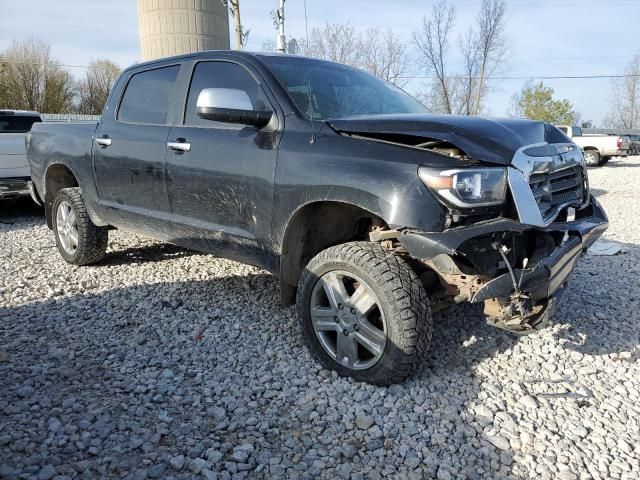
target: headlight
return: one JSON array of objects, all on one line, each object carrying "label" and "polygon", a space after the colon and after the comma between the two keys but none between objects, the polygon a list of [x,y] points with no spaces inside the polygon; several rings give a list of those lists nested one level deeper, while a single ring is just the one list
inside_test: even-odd
[{"label": "headlight", "polygon": [[504,204],[506,191],[506,168],[476,168],[440,171],[430,168],[420,167],[418,173],[424,183],[445,202],[461,208],[470,208]]}]

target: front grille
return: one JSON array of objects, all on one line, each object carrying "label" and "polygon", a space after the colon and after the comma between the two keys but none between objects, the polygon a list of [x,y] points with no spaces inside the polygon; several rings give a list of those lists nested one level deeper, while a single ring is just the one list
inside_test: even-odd
[{"label": "front grille", "polygon": [[547,173],[537,173],[531,175],[529,182],[533,195],[540,209],[542,216],[545,220],[555,214],[560,206],[573,203],[577,204],[581,203],[584,197],[584,179],[582,167],[578,166],[574,166]]}]

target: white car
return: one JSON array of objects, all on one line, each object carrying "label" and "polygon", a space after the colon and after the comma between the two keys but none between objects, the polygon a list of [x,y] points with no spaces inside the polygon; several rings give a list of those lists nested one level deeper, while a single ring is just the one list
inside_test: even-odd
[{"label": "white car", "polygon": [[0,110],[0,200],[7,200],[30,195],[29,185],[30,177],[30,170],[26,156],[25,139],[26,134],[34,123],[42,121],[40,114],[36,112],[15,110]]}]

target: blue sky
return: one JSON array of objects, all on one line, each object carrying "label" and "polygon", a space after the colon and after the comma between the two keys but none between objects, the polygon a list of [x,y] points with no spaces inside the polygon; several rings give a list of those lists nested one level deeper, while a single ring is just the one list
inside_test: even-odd
[{"label": "blue sky", "polygon": [[[511,54],[503,69],[505,76],[531,77],[553,75],[604,75],[620,73],[633,55],[640,52],[638,29],[640,24],[640,0],[507,0],[507,30]],[[140,59],[135,0],[30,0],[26,1],[0,0],[0,51],[15,40],[35,35],[49,42],[56,57],[65,64],[86,66],[91,59],[108,58],[125,67]],[[376,26],[388,27],[406,40],[410,40],[412,31],[419,27],[422,16],[429,12],[434,2],[426,0],[307,0],[309,28],[331,23],[349,23],[360,29]],[[605,79],[583,80],[545,80],[546,84],[554,88],[558,97],[568,98],[585,119],[601,122],[608,110],[610,80]],[[247,49],[259,50],[264,40],[276,37],[270,13],[277,6],[277,0],[241,0],[243,24],[251,30]],[[504,115],[508,112],[512,95],[521,88],[525,80],[497,81],[487,103],[491,115]],[[287,34],[297,37],[305,35],[303,0],[286,0]],[[464,31],[477,15],[480,0],[449,0],[458,9],[457,30]],[[407,88],[410,92],[420,86],[420,80],[413,80]],[[83,68],[73,68],[73,73],[79,77],[83,74]],[[453,56],[451,64],[454,69],[458,59]]]}]

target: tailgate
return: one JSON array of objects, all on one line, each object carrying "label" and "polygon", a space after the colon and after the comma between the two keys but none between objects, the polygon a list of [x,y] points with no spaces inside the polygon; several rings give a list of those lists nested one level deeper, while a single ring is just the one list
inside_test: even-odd
[{"label": "tailgate", "polygon": [[28,175],[28,166],[25,145],[25,133],[2,133],[0,136],[0,175],[5,176],[9,175],[14,176],[18,175],[17,168],[25,170],[20,175]]},{"label": "tailgate", "polygon": [[0,133],[0,156],[11,155],[26,155],[25,142],[25,133]]}]

